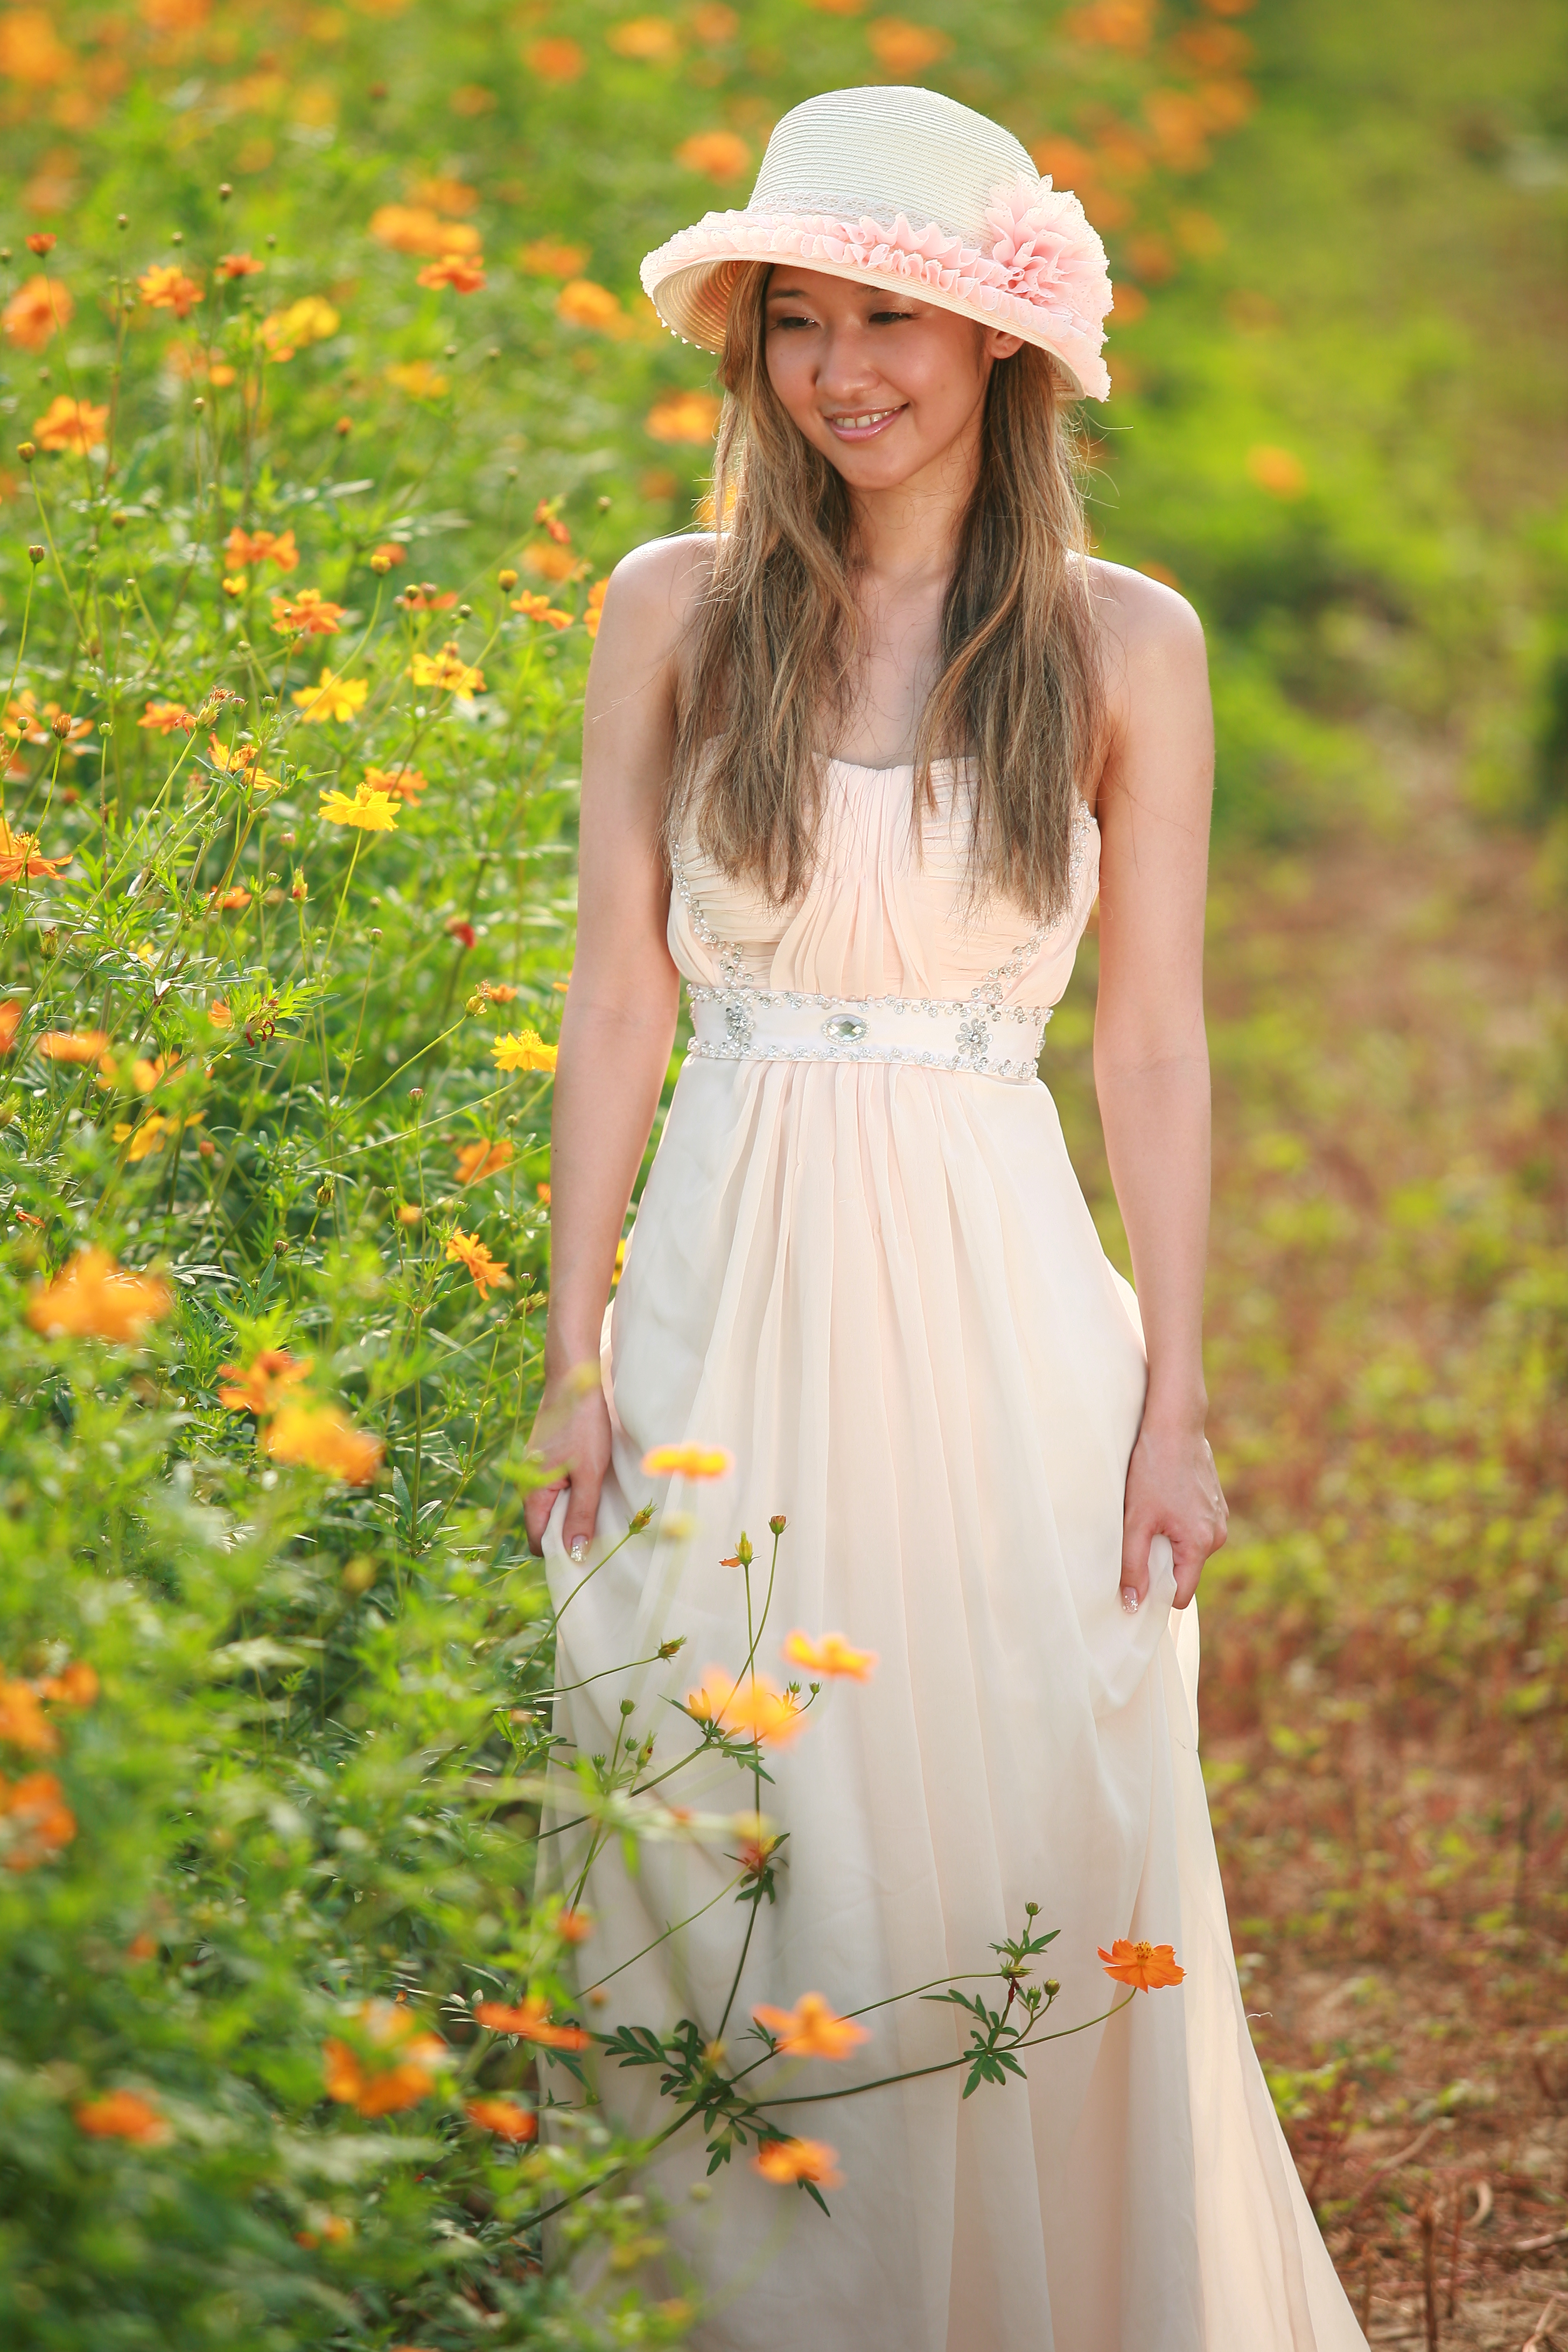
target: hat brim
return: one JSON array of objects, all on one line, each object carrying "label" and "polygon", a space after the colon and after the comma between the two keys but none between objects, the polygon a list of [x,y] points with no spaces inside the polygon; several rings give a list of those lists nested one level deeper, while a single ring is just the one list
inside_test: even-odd
[{"label": "hat brim", "polygon": [[1015,335],[1047,352],[1059,369],[1073,396],[1108,400],[1111,384],[1103,361],[1086,338],[1034,315],[1038,306],[984,288],[973,293],[916,279],[904,270],[881,270],[850,260],[839,261],[819,252],[807,255],[782,251],[761,231],[752,246],[731,231],[722,256],[679,263],[663,272],[657,267],[663,257],[651,255],[642,272],[645,289],[665,324],[682,340],[716,353],[722,349],[730,304],[739,275],[749,264],[786,265],[891,291]]}]

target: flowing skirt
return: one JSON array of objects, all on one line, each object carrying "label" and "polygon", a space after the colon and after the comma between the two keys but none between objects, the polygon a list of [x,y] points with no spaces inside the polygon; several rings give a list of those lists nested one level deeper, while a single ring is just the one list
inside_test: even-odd
[{"label": "flowing skirt", "polygon": [[[737,1673],[747,1653],[746,1589],[731,1558],[747,1530],[759,1604],[775,1513],[788,1519],[758,1668],[783,1679],[783,1637],[835,1631],[879,1656],[870,1682],[829,1684],[798,1739],[771,1759],[763,1808],[787,1833],[775,1902],[760,1907],[724,2034],[734,2060],[757,2001],[789,2008],[808,1990],[845,2012],[995,1964],[992,1947],[1022,1927],[1026,1901],[1058,1934],[1036,1971],[1061,1984],[1045,2030],[1079,2028],[1027,2053],[1027,2080],[962,2094],[961,2072],[776,2112],[785,2129],[830,2143],[843,2179],[825,2215],[735,2156],[709,2186],[700,2131],[672,2143],[657,2171],[672,2246],[705,2296],[701,2352],[1351,2352],[1363,2343],[1302,2193],[1248,2037],[1197,1756],[1197,1611],[1174,1613],[1169,1545],[1156,1540],[1149,1601],[1133,1618],[1119,1605],[1123,1491],[1147,1379],[1135,1298],[1104,1256],[1045,1087],[881,1065],[691,1062],[682,1072],[607,1323],[604,1368],[616,1438],[592,1562],[647,1499],[664,1513],[577,1592],[562,1623],[559,1673],[563,1761],[654,1733],[656,1771],[696,1744],[677,1704],[712,1663]],[[736,1870],[719,1850],[653,1844],[632,1877],[613,1848],[593,1869],[594,1976],[619,1968],[591,2020],[719,2029],[750,1914],[724,1893]],[[847,2061],[807,2060],[786,2086],[800,2098],[950,2061],[962,2046],[952,2007],[911,1999],[874,2011],[871,2039]],[[1186,1981],[1124,2003],[1096,1958],[1118,1935],[1174,1945]],[[733,1476],[663,1494],[638,1467],[647,1447],[689,1439],[731,1451]],[[733,1811],[751,1802],[750,1780],[710,1758],[667,1786],[683,1803]],[[646,2076],[604,2069],[605,2104],[640,2126],[649,2116]],[[584,1574],[562,1555],[559,1505],[545,1546],[558,1602]]]}]

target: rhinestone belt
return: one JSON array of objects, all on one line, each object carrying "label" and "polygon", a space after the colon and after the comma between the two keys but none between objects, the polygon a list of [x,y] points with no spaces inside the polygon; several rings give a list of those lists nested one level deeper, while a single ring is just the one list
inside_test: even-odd
[{"label": "rhinestone belt", "polygon": [[723,986],[690,985],[694,1028],[688,1056],[705,1059],[907,1064],[941,1070],[965,1071],[1015,1083],[1034,1081],[1048,1008],[994,1004],[982,999],[854,998],[766,990],[742,982]]}]

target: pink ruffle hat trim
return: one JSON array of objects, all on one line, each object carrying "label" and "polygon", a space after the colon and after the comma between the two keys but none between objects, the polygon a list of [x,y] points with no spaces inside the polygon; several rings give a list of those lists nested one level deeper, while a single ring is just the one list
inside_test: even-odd
[{"label": "pink ruffle hat trim", "polygon": [[877,85],[824,92],[790,110],[774,128],[747,207],[709,214],[644,259],[642,285],[672,331],[710,350],[721,349],[729,299],[742,265],[795,257],[816,271],[899,290],[1016,334],[1053,354],[1075,393],[1105,400],[1111,386],[1100,352],[1113,295],[1103,247],[1076,196],[1037,175],[1026,150],[1008,130],[943,94],[925,88]]}]

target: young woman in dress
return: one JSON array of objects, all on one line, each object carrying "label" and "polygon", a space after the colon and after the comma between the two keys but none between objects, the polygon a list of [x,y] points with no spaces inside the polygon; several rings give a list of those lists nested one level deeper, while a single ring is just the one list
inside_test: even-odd
[{"label": "young woman in dress", "polygon": [[[1095,233],[1000,127],[927,90],[829,92],[784,119],[746,211],[712,215],[647,259],[643,280],[670,326],[723,353],[717,533],[653,542],[615,572],[586,698],[578,941],[555,1074],[552,1266],[541,1456],[563,1467],[529,1503],[559,1601],[652,1494],[664,1512],[575,1596],[561,1630],[562,1752],[612,1753],[627,1727],[670,1748],[695,1664],[745,1655],[736,1534],[785,1513],[773,1626],[839,1631],[880,1656],[869,1685],[839,1692],[775,1762],[767,1807],[790,1833],[775,1905],[761,1906],[732,2018],[816,1989],[840,2012],[973,1969],[1040,1903],[1062,2022],[1100,2016],[1113,1995],[1096,1953],[1117,1937],[1174,1944],[1186,1979],[1028,2058],[1029,2081],[962,2100],[952,2072],[806,2112],[839,2151],[831,2221],[735,2162],[701,2202],[702,2147],[675,2143],[660,2174],[678,2244],[712,2297],[694,2341],[717,2352],[1328,2352],[1362,2346],[1276,2123],[1242,2011],[1196,1755],[1196,1584],[1226,1517],[1205,1426],[1201,1327],[1210,1141],[1200,966],[1213,747],[1201,627],[1168,588],[1087,555],[1069,404],[1110,391],[1100,352],[1110,290]],[[606,1862],[589,1888],[610,2017],[719,2028],[742,1916],[726,1901],[660,1943],[733,1874],[722,1859],[661,1846],[634,1881]],[[1035,1064],[1097,892],[1100,961],[1093,1062],[1110,1165],[1131,1252],[1137,1297],[1106,1262]],[[952,2056],[952,2012],[914,2000],[876,2011],[866,2080]],[[684,978],[696,1027],[607,1318],[618,1239],[668,1067]],[[645,1450],[685,1440],[730,1450],[732,1476],[664,1493],[639,1468]],[[631,2112],[637,2085],[609,2074],[605,2101]]]}]

